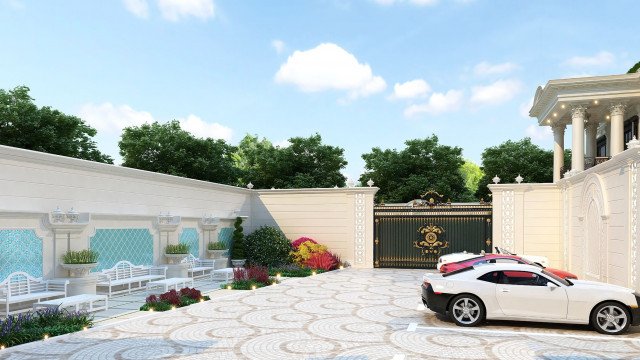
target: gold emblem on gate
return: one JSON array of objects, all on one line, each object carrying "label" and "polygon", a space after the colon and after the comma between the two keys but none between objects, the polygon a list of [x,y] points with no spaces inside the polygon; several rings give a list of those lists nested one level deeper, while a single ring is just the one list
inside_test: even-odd
[{"label": "gold emblem on gate", "polygon": [[448,243],[445,238],[445,230],[441,226],[432,224],[426,225],[426,224],[417,230],[420,234],[420,240],[414,242],[414,247],[421,249],[421,255],[439,255],[441,252],[441,250],[448,247]]}]

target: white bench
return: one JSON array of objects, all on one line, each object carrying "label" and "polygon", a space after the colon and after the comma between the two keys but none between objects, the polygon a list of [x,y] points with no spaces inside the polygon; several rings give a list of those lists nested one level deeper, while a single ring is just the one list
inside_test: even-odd
[{"label": "white bench", "polygon": [[[74,306],[76,311],[80,311],[80,306],[84,304],[88,304],[88,312],[90,312],[108,309],[108,299],[107,295],[81,294],[78,295],[34,303],[33,308],[35,311],[39,308],[64,308]],[[101,302],[104,301],[104,305],[99,306],[95,306],[95,302]]]},{"label": "white bench", "polygon": [[[160,288],[163,290],[162,293],[169,291],[172,287],[176,290],[189,286],[193,287],[193,278],[169,278],[161,280],[151,281],[147,283],[147,292],[151,293],[152,289],[156,288]],[[177,286],[180,285],[180,288]]]},{"label": "white bench", "polygon": [[213,275],[223,275],[226,282],[233,279],[234,275],[234,268],[221,268],[223,269],[218,269],[213,271]]},{"label": "white bench", "polygon": [[30,310],[29,308],[10,311],[10,304],[16,304],[37,301],[58,297],[66,297],[68,280],[62,281],[46,281],[41,278],[36,278],[24,272],[13,272],[5,280],[0,283],[0,304],[5,306],[4,317],[12,313],[22,312]]},{"label": "white bench", "polygon": [[191,278],[198,278],[207,276],[212,277],[212,271],[215,269],[214,264],[215,260],[211,259],[201,259],[197,258],[191,254],[189,254],[180,262],[189,264],[187,268],[188,274]]},{"label": "white bench", "polygon": [[[98,274],[97,288],[104,287],[108,288],[107,294],[111,297],[114,294],[126,292],[131,292],[132,288],[132,284],[137,284],[137,287],[132,289],[142,289],[143,282],[165,279],[166,275],[167,267],[137,266],[128,261],[120,261],[111,268],[103,270]],[[123,290],[114,291],[113,287],[125,286]]]}]

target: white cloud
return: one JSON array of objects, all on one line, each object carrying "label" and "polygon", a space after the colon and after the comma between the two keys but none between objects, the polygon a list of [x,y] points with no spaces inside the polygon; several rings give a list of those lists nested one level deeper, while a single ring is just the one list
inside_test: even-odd
[{"label": "white cloud", "polygon": [[521,117],[530,118],[529,113],[529,112],[533,105],[534,100],[533,96],[529,101],[526,102],[521,104],[519,108]]},{"label": "white cloud", "polygon": [[279,55],[280,54],[284,51],[286,45],[285,44],[282,40],[276,39],[274,40],[272,40],[271,45],[276,51]]},{"label": "white cloud", "polygon": [[502,63],[498,64],[492,64],[485,61],[478,64],[474,66],[474,73],[479,76],[493,75],[500,74],[505,74],[510,72],[514,70],[518,67],[515,63],[509,62]]},{"label": "white cloud", "polygon": [[[435,5],[440,1],[438,0],[406,0],[406,2],[418,6],[431,6]],[[405,2],[405,0],[374,0],[377,4],[385,6],[388,6],[400,3]]]},{"label": "white cloud", "polygon": [[514,97],[522,89],[522,85],[520,81],[513,79],[509,79],[507,80],[499,80],[491,84],[484,86],[477,86],[472,88],[471,103],[477,105],[495,105],[506,102]]},{"label": "white cloud", "polygon": [[458,90],[450,90],[446,93],[432,93],[427,102],[423,104],[414,104],[405,109],[404,114],[407,118],[422,113],[426,113],[434,115],[446,112],[457,111],[460,107],[463,100],[463,92]]},{"label": "white cloud", "polygon": [[410,99],[422,97],[426,96],[431,90],[430,86],[425,80],[421,79],[416,79],[414,80],[408,81],[401,84],[397,82],[394,86],[394,91],[390,98],[394,99]]},{"label": "white cloud", "polygon": [[141,125],[145,123],[151,123],[154,121],[153,117],[149,112],[143,111],[137,111],[126,105],[115,106],[109,102],[98,104],[89,103],[82,106],[78,113],[79,117],[86,121],[100,133],[115,135],[119,135],[125,127]]},{"label": "white cloud", "polygon": [[568,66],[577,67],[581,67],[604,66],[609,65],[613,63],[616,57],[611,53],[606,51],[602,51],[592,56],[575,56],[568,59],[563,63]]},{"label": "white cloud", "polygon": [[535,141],[543,141],[551,139],[553,137],[553,133],[550,126],[541,126],[532,124],[527,127],[525,131],[526,135]]},{"label": "white cloud", "polygon": [[191,16],[205,20],[214,16],[215,14],[215,9],[213,0],[157,0],[158,6],[161,13],[164,18],[170,21],[176,22]]},{"label": "white cloud", "polygon": [[[142,111],[137,111],[127,105],[122,105],[116,106],[109,102],[96,105],[91,103],[83,105],[78,112],[78,116],[89,123],[93,127],[102,135],[114,135],[119,136],[125,127],[138,126],[156,121],[150,112]],[[198,137],[230,140],[232,136],[233,131],[229,128],[217,123],[208,123],[204,121],[196,115],[191,114],[184,118],[178,118],[182,129],[187,131]]]},{"label": "white cloud", "polygon": [[205,138],[222,139],[226,141],[230,141],[233,133],[232,129],[224,126],[218,123],[210,123],[206,122],[196,115],[190,114],[187,118],[177,119],[180,123],[181,128],[189,132],[197,137]]},{"label": "white cloud", "polygon": [[136,16],[142,18],[148,18],[149,12],[149,6],[147,0],[123,0],[125,6],[127,10]]},{"label": "white cloud", "polygon": [[312,49],[304,51],[298,50],[288,57],[287,62],[283,64],[275,75],[275,82],[283,84],[289,83],[296,86],[303,92],[316,92],[330,90],[340,90],[347,91],[350,99],[366,96],[383,91],[386,87],[386,83],[382,77],[373,75],[371,68],[368,64],[360,64],[356,57],[339,46],[332,43],[323,43]]},{"label": "white cloud", "polygon": [[275,142],[273,144],[274,147],[286,148],[290,146],[292,144],[289,142],[290,141],[286,139],[281,141]]}]

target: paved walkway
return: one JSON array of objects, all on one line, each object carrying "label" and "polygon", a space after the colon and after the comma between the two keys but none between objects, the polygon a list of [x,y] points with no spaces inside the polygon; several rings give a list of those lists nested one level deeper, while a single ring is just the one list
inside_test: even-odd
[{"label": "paved walkway", "polygon": [[557,359],[640,359],[640,334],[637,329],[627,335],[615,337],[600,335],[582,326],[572,327],[522,323],[493,322],[479,328],[461,328],[423,308],[418,288],[423,272],[416,270],[362,270],[348,269],[306,278],[289,280],[281,284],[252,291],[238,292],[203,303],[165,313],[151,313],[144,317],[65,336],[3,350],[0,355],[4,359],[131,359],[179,358],[188,359],[306,359],[311,360],[338,359],[342,360],[389,359],[534,359],[538,358]]}]

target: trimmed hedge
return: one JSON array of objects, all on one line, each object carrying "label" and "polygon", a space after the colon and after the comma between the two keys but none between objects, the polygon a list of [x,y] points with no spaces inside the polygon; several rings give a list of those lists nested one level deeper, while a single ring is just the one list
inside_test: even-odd
[{"label": "trimmed hedge", "polygon": [[248,262],[252,264],[266,266],[270,267],[283,265],[291,263],[290,251],[292,250],[291,243],[281,231],[273,227],[263,226],[252,233],[245,238],[245,252]]}]

